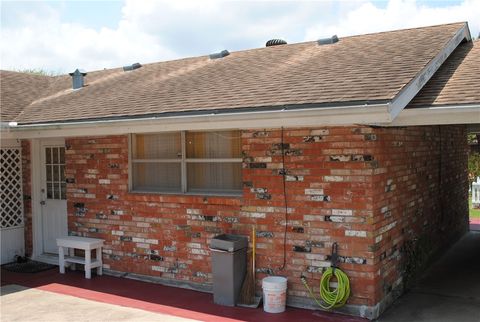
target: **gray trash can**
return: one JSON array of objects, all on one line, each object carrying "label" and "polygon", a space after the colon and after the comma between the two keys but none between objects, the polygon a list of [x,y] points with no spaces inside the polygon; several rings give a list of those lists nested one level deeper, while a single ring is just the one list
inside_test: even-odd
[{"label": "gray trash can", "polygon": [[210,248],[212,256],[212,265],[213,285],[214,303],[227,306],[235,306],[239,295],[246,272],[246,253],[248,245],[248,241],[247,237],[238,235],[223,234],[214,237],[210,243]]}]

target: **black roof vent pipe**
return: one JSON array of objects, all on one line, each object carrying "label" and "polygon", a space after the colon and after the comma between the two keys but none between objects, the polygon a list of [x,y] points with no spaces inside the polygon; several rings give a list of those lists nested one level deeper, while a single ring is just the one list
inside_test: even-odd
[{"label": "black roof vent pipe", "polygon": [[143,66],[139,63],[134,63],[134,64],[126,66],[123,66],[123,71],[129,71],[137,69]]},{"label": "black roof vent pipe", "polygon": [[217,53],[210,54],[209,57],[211,59],[216,59],[225,57],[231,54],[229,52],[228,50],[222,50],[221,52]]},{"label": "black roof vent pipe", "polygon": [[280,39],[271,39],[266,42],[266,47],[276,46],[279,45],[284,45],[288,43],[284,40]]},{"label": "black roof vent pipe", "polygon": [[78,69],[77,69],[73,72],[68,74],[72,77],[72,88],[75,89],[73,90],[82,88],[84,85],[84,76],[88,75],[87,74],[87,73]]},{"label": "black roof vent pipe", "polygon": [[320,45],[332,44],[338,42],[339,40],[338,36],[336,35],[331,36],[333,37],[328,38],[324,38],[317,40],[317,43]]}]

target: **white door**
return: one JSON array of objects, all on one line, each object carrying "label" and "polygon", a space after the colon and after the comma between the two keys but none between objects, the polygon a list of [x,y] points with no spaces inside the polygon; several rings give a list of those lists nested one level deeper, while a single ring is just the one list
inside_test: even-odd
[{"label": "white door", "polygon": [[65,149],[64,145],[54,145],[43,142],[41,146],[41,151],[42,155],[41,160],[42,165],[41,182],[41,189],[42,229],[43,252],[58,254],[58,248],[56,245],[56,238],[68,236],[67,217],[66,185],[65,176]]}]

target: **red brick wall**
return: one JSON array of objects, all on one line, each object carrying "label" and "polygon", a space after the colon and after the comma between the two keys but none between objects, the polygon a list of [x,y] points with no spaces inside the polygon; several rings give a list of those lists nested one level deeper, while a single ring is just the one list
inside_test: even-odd
[{"label": "red brick wall", "polygon": [[375,264],[381,275],[377,288],[376,302],[392,292],[400,293],[404,284],[414,280],[421,267],[427,263],[431,255],[444,248],[468,230],[468,185],[467,158],[468,148],[464,126],[427,126],[410,128],[376,129],[377,140],[381,143],[381,150],[375,155],[378,165],[374,178],[374,213],[373,222],[375,229]]},{"label": "red brick wall", "polygon": [[107,267],[115,270],[203,283],[210,281],[210,259],[207,241],[213,236],[223,231],[234,232],[232,225],[240,215],[240,198],[211,197],[128,193],[128,141],[126,136],[67,139],[66,162],[66,177],[76,182],[68,184],[67,190],[69,225],[69,230],[79,235],[103,238],[107,240],[105,251],[105,263]]},{"label": "red brick wall", "polygon": [[31,160],[30,141],[26,140],[22,140],[21,144],[22,152],[22,177],[23,187],[22,185],[23,192],[24,212],[25,246],[25,255],[29,257],[32,253],[33,245],[32,220],[31,181]]},{"label": "red brick wall", "polygon": [[374,273],[373,254],[368,248],[373,242],[372,228],[368,221],[372,213],[372,178],[375,162],[371,161],[375,150],[375,142],[371,140],[373,129],[365,127],[361,128],[337,127],[335,128],[301,129],[285,130],[283,139],[285,158],[287,203],[289,210],[288,218],[286,264],[284,271],[277,270],[283,266],[283,239],[285,218],[283,182],[279,172],[282,167],[281,130],[244,132],[245,167],[243,180],[249,185],[244,192],[244,211],[256,217],[258,230],[274,233],[272,237],[259,238],[259,266],[262,271],[289,275],[289,296],[307,297],[307,293],[299,278],[305,274],[309,283],[317,291],[323,267],[330,266],[328,259],[333,241],[339,242],[340,254],[346,262],[341,265],[352,281],[352,293],[351,304],[373,305]]},{"label": "red brick wall", "polygon": [[[237,198],[128,193],[128,149],[126,136],[67,139],[67,177],[76,181],[68,185],[69,231],[82,235],[107,239],[105,262],[110,269],[203,283],[211,281],[210,256],[208,248],[209,239],[218,233],[225,232],[249,235],[252,224],[256,225],[258,237],[257,263],[259,281],[267,272],[290,276],[290,295],[305,296],[306,292],[299,278],[302,273],[306,274],[310,283],[316,287],[323,267],[327,266],[332,241],[339,242],[341,254],[348,263],[342,265],[352,280],[352,303],[373,305],[372,293],[374,286],[373,254],[367,247],[373,243],[373,227],[367,222],[372,212],[372,160],[375,142],[370,140],[371,128],[327,128],[308,130],[285,130],[284,137],[287,201],[289,206],[286,252],[286,266],[282,271],[285,210],[282,175],[278,173],[282,167],[281,130],[244,131],[243,136],[244,163],[243,167],[244,195]],[[344,154],[355,161],[342,162]]]},{"label": "red brick wall", "polygon": [[[289,297],[307,297],[300,278],[303,273],[317,292],[321,270],[330,264],[329,257],[332,242],[338,242],[342,261],[341,268],[350,276],[352,288],[351,304],[373,306],[394,289],[406,261],[402,243],[428,231],[444,238],[465,231],[466,189],[457,184],[466,178],[466,143],[464,130],[460,127],[442,127],[441,141],[438,127],[391,129],[379,129],[367,127],[330,127],[311,129],[286,129],[283,134],[278,129],[243,131],[242,140],[244,154],[243,173],[244,189],[242,198],[180,195],[141,194],[128,192],[128,137],[124,136],[67,139],[67,165],[69,230],[74,234],[107,239],[104,260],[109,269],[200,283],[211,283],[210,255],[208,245],[210,238],[221,232],[249,235],[253,224],[257,229],[257,282],[270,273],[289,276]],[[285,202],[282,173],[282,146],[285,154],[286,186],[288,217],[285,266],[282,270],[284,259]],[[440,163],[442,184],[439,185]],[[443,199],[443,207],[436,205]]]}]

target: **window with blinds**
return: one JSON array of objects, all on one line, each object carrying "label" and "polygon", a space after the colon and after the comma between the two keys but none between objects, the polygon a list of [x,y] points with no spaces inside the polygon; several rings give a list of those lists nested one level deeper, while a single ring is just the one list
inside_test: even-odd
[{"label": "window with blinds", "polygon": [[242,189],[241,170],[241,133],[237,130],[229,131],[195,132],[183,132],[152,134],[138,134],[132,135],[131,154],[131,190],[142,192],[190,193],[209,194],[240,194]]}]

